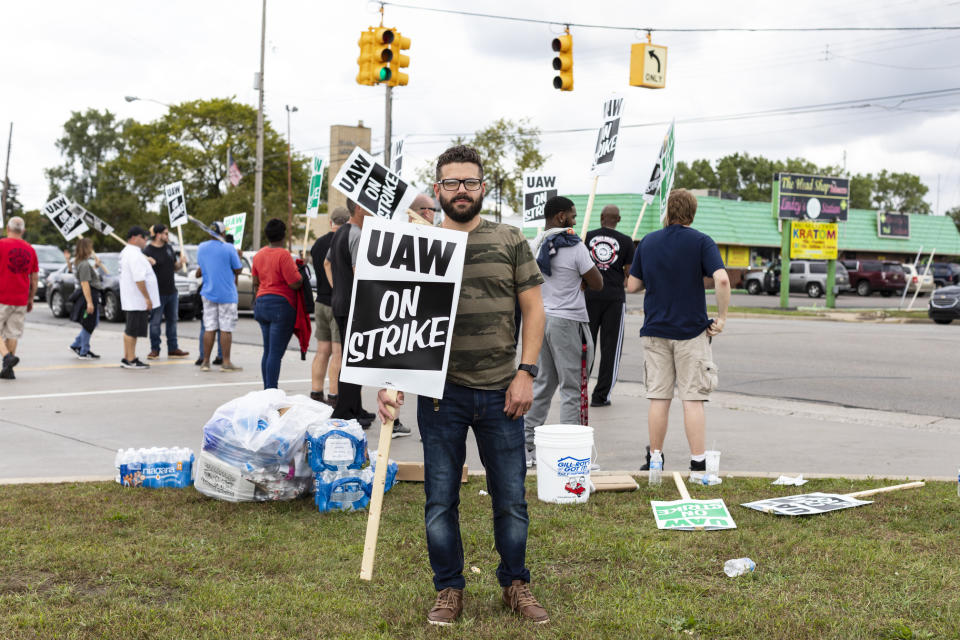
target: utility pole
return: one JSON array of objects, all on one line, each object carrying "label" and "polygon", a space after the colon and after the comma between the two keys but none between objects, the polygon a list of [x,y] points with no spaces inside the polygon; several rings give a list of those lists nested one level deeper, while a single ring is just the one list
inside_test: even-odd
[{"label": "utility pole", "polygon": [[11,148],[13,123],[11,121],[9,129],[8,142],[5,167],[4,178],[2,190],[2,198],[0,198],[0,225],[2,225],[7,209],[7,202],[9,187],[8,173]]},{"label": "utility pole", "polygon": [[391,141],[392,131],[392,87],[388,83],[385,88],[385,131],[384,154],[384,163],[389,169],[391,166],[391,159],[392,145]]},{"label": "utility pole", "polygon": [[258,77],[259,103],[257,121],[257,136],[255,182],[254,222],[253,235],[253,250],[259,250],[262,224],[263,191],[263,159],[264,133],[263,116],[264,94],[264,71],[266,0],[262,0],[262,20],[261,35],[260,68]]},{"label": "utility pole", "polygon": [[285,105],[287,116],[288,150],[288,227],[287,239],[288,249],[290,251],[292,246],[293,228],[292,199],[292,150],[290,123],[290,114],[298,110],[296,106]]}]

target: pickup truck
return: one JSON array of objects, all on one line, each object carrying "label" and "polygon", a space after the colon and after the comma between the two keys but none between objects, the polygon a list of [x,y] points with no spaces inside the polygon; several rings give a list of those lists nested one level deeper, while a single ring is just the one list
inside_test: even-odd
[{"label": "pickup truck", "polygon": [[906,276],[900,263],[892,261],[846,259],[841,261],[848,270],[850,285],[861,296],[869,296],[875,291],[879,291],[883,297],[888,297],[902,290],[906,284]]}]

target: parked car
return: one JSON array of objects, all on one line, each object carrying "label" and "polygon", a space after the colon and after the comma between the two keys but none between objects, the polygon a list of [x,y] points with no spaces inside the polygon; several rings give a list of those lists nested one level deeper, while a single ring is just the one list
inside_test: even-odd
[{"label": "parked car", "polygon": [[941,287],[956,284],[960,284],[960,266],[953,263],[932,262],[930,267],[936,287]]},{"label": "parked car", "polygon": [[846,259],[842,261],[849,273],[850,284],[860,296],[869,296],[875,291],[879,291],[883,297],[887,297],[900,292],[906,284],[906,276],[900,263],[892,261]]},{"label": "parked car", "polygon": [[[237,278],[238,300],[238,310],[243,310],[252,311],[254,301],[251,270],[253,257],[256,253],[255,251],[244,251],[241,260],[241,271]],[[316,278],[311,261],[306,259],[305,263],[310,276],[309,281],[314,292],[316,291]],[[295,260],[299,257],[294,254],[292,254]]]},{"label": "parked car", "polygon": [[[828,267],[827,263],[822,261],[792,260],[790,264],[790,280],[789,287],[791,292],[805,293],[812,298],[820,298],[826,290],[827,273]],[[745,276],[744,285],[750,295],[759,295],[762,291],[772,295],[779,292],[780,286],[780,262],[774,262],[763,271],[752,271]],[[850,286],[848,273],[841,263],[837,261],[834,288],[834,294],[849,290]]]},{"label": "parked car", "polygon": [[[101,312],[104,319],[113,322],[121,322],[126,318],[121,308],[119,286],[119,253],[103,253],[98,255],[106,270],[102,272],[104,289],[103,307]],[[51,311],[55,317],[67,317],[72,307],[70,297],[76,287],[75,276],[65,263],[60,269],[49,275],[47,280],[49,304]],[[175,283],[180,296],[178,316],[182,319],[196,316],[196,282],[175,273]]]},{"label": "parked car", "polygon": [[66,260],[61,249],[53,245],[32,245],[37,255],[39,271],[38,276],[38,286],[35,298],[40,301],[45,301],[47,298],[47,292],[46,279],[52,273],[62,268],[66,264]]},{"label": "parked car", "polygon": [[949,324],[955,319],[960,319],[960,286],[952,285],[937,289],[931,296],[928,307],[928,316],[938,324]]},{"label": "parked car", "polygon": [[936,287],[932,273],[927,272],[924,276],[924,265],[920,265],[919,273],[912,263],[905,263],[902,265],[907,281],[907,294],[919,291],[918,295],[933,292]]}]

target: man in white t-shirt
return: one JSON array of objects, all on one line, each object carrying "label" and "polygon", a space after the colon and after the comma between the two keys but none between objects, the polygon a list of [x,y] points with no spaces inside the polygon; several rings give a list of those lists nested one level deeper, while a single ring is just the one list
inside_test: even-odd
[{"label": "man in white t-shirt", "polygon": [[147,337],[151,309],[160,304],[158,282],[148,258],[142,252],[148,241],[147,231],[140,226],[133,226],[127,233],[127,244],[120,254],[119,277],[121,307],[126,315],[126,324],[123,338],[124,348],[124,356],[121,361],[121,368],[140,370],[148,369],[149,365],[140,361],[135,352],[137,337]]},{"label": "man in white t-shirt", "polygon": [[560,388],[561,405],[560,424],[580,424],[582,362],[584,357],[582,345],[587,344],[586,363],[592,363],[594,346],[589,328],[589,319],[583,292],[585,286],[596,291],[603,289],[603,279],[583,241],[573,230],[576,220],[576,212],[573,202],[566,198],[558,196],[545,202],[545,229],[532,243],[533,252],[544,278],[544,283],[541,288],[546,321],[542,346],[537,364],[539,372],[533,383],[534,398],[530,409],[524,417],[528,468],[534,464],[534,428],[545,423],[555,389]]}]

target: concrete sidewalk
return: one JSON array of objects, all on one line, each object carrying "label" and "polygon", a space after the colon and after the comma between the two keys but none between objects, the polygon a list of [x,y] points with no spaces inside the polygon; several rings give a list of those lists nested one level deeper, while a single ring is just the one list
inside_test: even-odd
[{"label": "concrete sidewalk", "polygon": [[[245,369],[240,373],[200,372],[192,360],[158,359],[147,372],[120,369],[121,327],[100,325],[93,339],[94,349],[104,356],[100,362],[77,361],[68,347],[78,327],[29,324],[18,352],[22,359],[15,381],[0,380],[0,483],[34,480],[111,479],[116,448],[160,446],[188,446],[198,452],[203,426],[219,404],[262,387],[259,374],[260,348],[236,344],[233,360]],[[960,420],[716,392],[707,409],[707,446],[722,450],[721,474],[862,475],[955,480],[960,457]],[[602,471],[636,471],[642,463],[647,438],[646,421],[647,404],[642,384],[619,382],[613,390],[613,406],[589,410]],[[688,452],[682,424],[682,407],[675,401],[665,448],[666,470],[682,470],[688,467]],[[288,351],[281,371],[281,387],[289,393],[309,393],[311,351],[304,362]],[[415,404],[410,398],[401,411],[401,420],[412,427],[415,435],[392,440],[391,458],[405,461],[422,461],[422,450],[416,434]],[[476,446],[470,438],[467,462],[472,472],[481,469]],[[366,409],[375,410],[375,389],[364,389]],[[368,431],[371,448],[377,446],[378,424]],[[144,360],[148,341],[140,340],[139,353]]]}]

